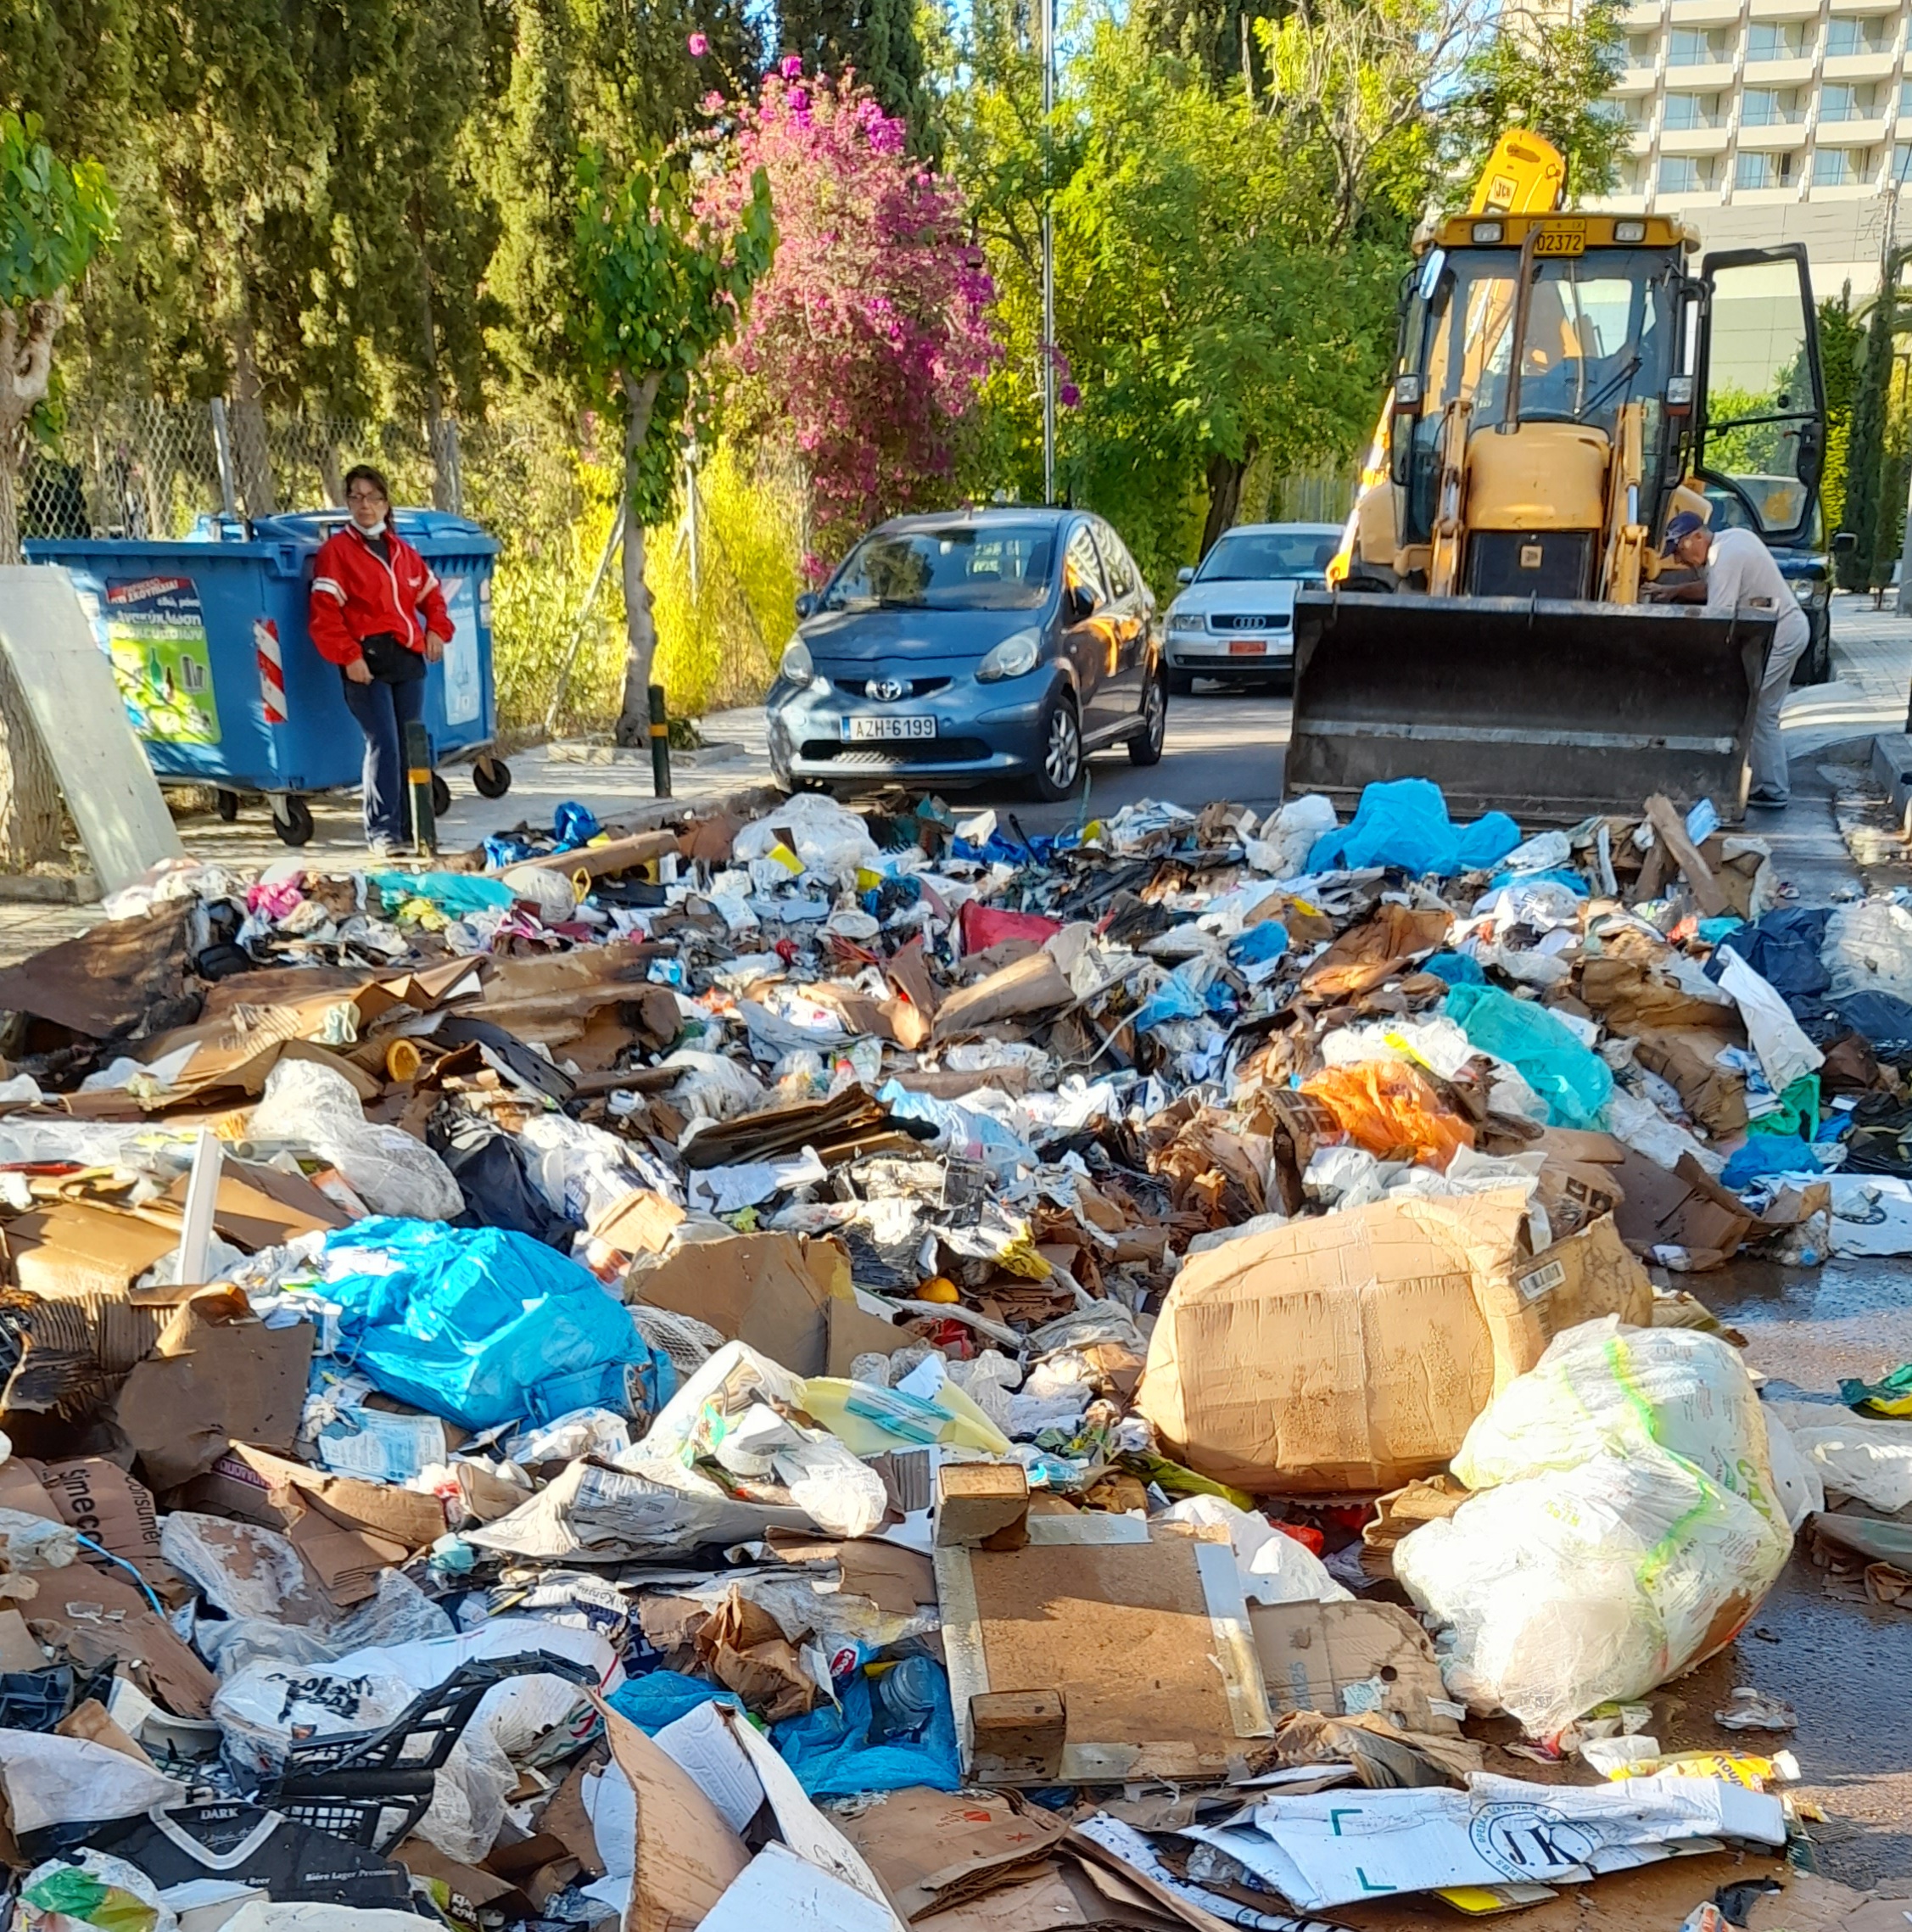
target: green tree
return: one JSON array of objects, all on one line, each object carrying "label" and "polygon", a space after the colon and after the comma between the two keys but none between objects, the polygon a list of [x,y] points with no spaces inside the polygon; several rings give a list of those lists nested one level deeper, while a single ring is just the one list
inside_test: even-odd
[{"label": "green tree", "polygon": [[696,213],[695,185],[682,154],[662,152],[627,169],[614,168],[600,149],[588,148],[581,159],[574,249],[575,299],[569,305],[573,354],[581,403],[605,410],[621,432],[626,510],[623,570],[627,625],[624,685],[616,741],[628,745],[643,742],[648,732],[648,688],[657,638],[645,572],[645,530],[664,516],[671,501],[694,377],[710,352],[733,334],[754,286],[771,265],[775,235],[768,180],[759,169],[735,229],[724,227]]},{"label": "green tree", "polygon": [[1501,134],[1514,126],[1528,127],[1551,142],[1566,160],[1566,195],[1573,202],[1613,188],[1626,139],[1625,124],[1606,97],[1620,73],[1623,42],[1617,0],[1594,0],[1579,9],[1537,11],[1522,5],[1502,9],[1494,30],[1463,60],[1455,92],[1443,102],[1440,116],[1443,159],[1455,180],[1472,185]]},{"label": "green tree", "polygon": [[1852,419],[1866,332],[1853,314],[1849,282],[1838,298],[1826,298],[1817,307],[1820,343],[1827,418],[1826,451],[1821,491],[1824,521],[1829,533],[1843,528]]},{"label": "green tree", "polygon": [[[96,161],[60,160],[43,139],[37,118],[0,111],[0,566],[20,563],[20,478],[29,417],[47,401],[52,384],[53,351],[69,292],[113,232],[114,202],[103,171]],[[0,863],[13,871],[59,853],[59,801],[52,771],[11,669],[0,662]]]},{"label": "green tree", "polygon": [[916,0],[783,0],[778,9],[778,36],[783,53],[800,59],[805,71],[839,76],[853,70],[858,84],[869,87],[887,115],[904,121],[919,137],[928,131],[924,57],[916,27]]},{"label": "green tree", "polygon": [[1901,286],[1904,266],[1912,250],[1897,250],[1887,263],[1881,291],[1870,305],[1851,402],[1842,509],[1843,527],[1854,534],[1858,542],[1850,552],[1834,559],[1839,585],[1848,590],[1869,589],[1889,574],[1895,518],[1887,500],[1889,490],[1887,435],[1896,337],[1908,322],[1908,293]]}]

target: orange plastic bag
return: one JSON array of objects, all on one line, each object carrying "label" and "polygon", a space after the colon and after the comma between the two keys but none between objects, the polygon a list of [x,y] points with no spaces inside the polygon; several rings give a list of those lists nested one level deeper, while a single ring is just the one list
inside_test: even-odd
[{"label": "orange plastic bag", "polygon": [[1415,1162],[1444,1171],[1459,1150],[1474,1145],[1473,1127],[1443,1100],[1428,1079],[1414,1066],[1401,1061],[1378,1060],[1327,1069],[1303,1083],[1300,1091],[1326,1104],[1353,1142],[1382,1159]]}]

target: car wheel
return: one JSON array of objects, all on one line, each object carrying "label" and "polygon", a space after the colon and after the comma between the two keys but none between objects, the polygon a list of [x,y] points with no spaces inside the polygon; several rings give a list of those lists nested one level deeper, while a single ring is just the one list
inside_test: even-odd
[{"label": "car wheel", "polygon": [[1065,688],[1054,693],[1043,714],[1037,765],[1034,776],[1035,789],[1041,798],[1054,803],[1071,797],[1082,779],[1083,758],[1080,721],[1074,698]]},{"label": "car wheel", "polygon": [[1824,607],[1809,614],[1809,640],[1806,650],[1802,652],[1791,681],[1792,687],[1815,686],[1831,681],[1833,675],[1830,609]]},{"label": "car wheel", "polygon": [[1160,763],[1164,746],[1167,711],[1168,682],[1166,676],[1159,674],[1151,680],[1145,692],[1142,728],[1127,742],[1130,763],[1138,767],[1151,767]]},{"label": "car wheel", "polygon": [[1168,692],[1173,696],[1186,697],[1193,694],[1195,675],[1190,671],[1171,668],[1166,673]]}]

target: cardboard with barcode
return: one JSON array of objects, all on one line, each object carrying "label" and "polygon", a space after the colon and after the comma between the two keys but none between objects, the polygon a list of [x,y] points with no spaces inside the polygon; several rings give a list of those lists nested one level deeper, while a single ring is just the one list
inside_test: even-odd
[{"label": "cardboard with barcode", "polygon": [[1389,1489],[1445,1469],[1473,1421],[1499,1388],[1534,1366],[1554,1334],[1609,1313],[1635,1324],[1651,1319],[1651,1285],[1607,1217],[1535,1256],[1529,1249],[1528,1190],[1512,1187],[1454,1199],[1398,1198],[1234,1240],[1189,1259],[1177,1277],[1154,1331],[1138,1403],[1169,1453],[1208,1476],[1255,1493],[1339,1495]]}]

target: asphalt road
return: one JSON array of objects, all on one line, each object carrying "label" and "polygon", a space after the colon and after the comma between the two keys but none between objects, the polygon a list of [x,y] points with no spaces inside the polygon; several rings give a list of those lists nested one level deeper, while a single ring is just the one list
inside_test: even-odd
[{"label": "asphalt road", "polygon": [[1218,687],[1203,685],[1194,697],[1170,698],[1165,754],[1157,767],[1134,767],[1122,747],[1098,753],[1087,762],[1087,792],[1066,803],[1042,804],[1022,782],[949,792],[946,801],[959,813],[1012,809],[1026,832],[1054,832],[1144,798],[1167,799],[1195,809],[1214,799],[1244,804],[1261,814],[1280,801],[1283,762],[1289,732],[1290,699],[1256,687],[1220,695]]}]

